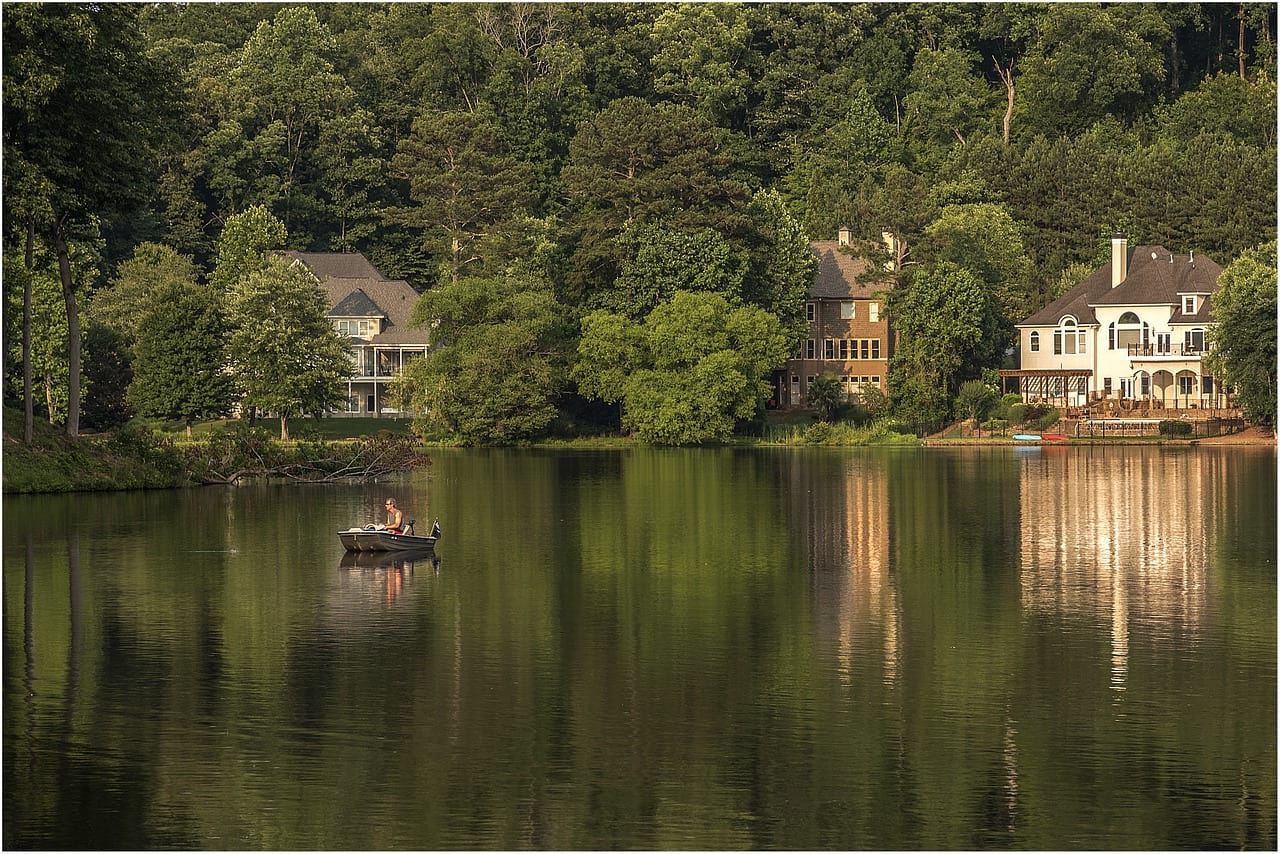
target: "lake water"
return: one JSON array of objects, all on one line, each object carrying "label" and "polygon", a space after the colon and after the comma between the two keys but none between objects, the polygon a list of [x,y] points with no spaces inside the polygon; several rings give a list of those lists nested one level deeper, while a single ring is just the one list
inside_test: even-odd
[{"label": "lake water", "polygon": [[[1277,848],[1276,456],[1273,448],[1125,448],[824,450],[438,451],[431,470],[373,486],[267,486],[3,499],[3,842],[5,848],[432,849]],[[345,559],[335,531],[370,520],[392,494],[425,531],[437,516],[445,533],[432,559],[357,566]]]}]

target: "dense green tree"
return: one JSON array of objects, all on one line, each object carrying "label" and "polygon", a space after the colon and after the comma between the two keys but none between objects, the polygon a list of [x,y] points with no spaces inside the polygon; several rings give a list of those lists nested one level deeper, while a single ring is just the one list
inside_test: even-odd
[{"label": "dense green tree", "polygon": [[411,197],[417,205],[400,208],[389,214],[394,220],[423,230],[431,246],[446,260],[443,272],[448,281],[457,282],[467,267],[484,261],[475,252],[476,243],[491,230],[521,214],[530,200],[531,176],[527,166],[508,155],[489,121],[476,113],[428,111],[414,122],[412,134],[401,142],[392,163],[393,174],[408,181]]},{"label": "dense green tree", "polygon": [[1234,75],[1220,74],[1203,80],[1197,88],[1183,94],[1175,101],[1158,107],[1153,114],[1158,125],[1158,134],[1163,138],[1188,143],[1204,133],[1229,135],[1242,142],[1260,146],[1274,145],[1276,141],[1276,81],[1268,79],[1249,81]]},{"label": "dense green tree", "polygon": [[69,331],[67,357],[69,390],[65,432],[74,439],[80,431],[81,339],[78,295],[70,261],[69,242],[82,237],[97,237],[100,219],[130,213],[148,199],[154,185],[153,165],[173,120],[175,74],[149,53],[138,19],[141,7],[124,5],[22,4],[4,8],[4,148],[7,176],[11,167],[28,179],[5,190],[30,194],[21,206],[31,225],[45,233],[56,254]]},{"label": "dense green tree", "polygon": [[234,380],[227,370],[226,327],[217,295],[191,281],[176,280],[161,285],[146,301],[134,346],[133,377],[128,389],[128,400],[140,415],[185,421],[189,437],[193,421],[226,415],[231,410],[234,398]]},{"label": "dense green tree", "polygon": [[951,205],[943,207],[938,216],[926,229],[927,239],[923,250],[931,259],[953,263],[975,273],[999,303],[1004,318],[1009,322],[1019,321],[1030,312],[1031,296],[1028,290],[1028,279],[1031,265],[1021,238],[1021,229],[1003,205],[988,203]]},{"label": "dense green tree", "polygon": [[921,155],[944,156],[954,144],[964,145],[974,133],[992,130],[994,98],[990,87],[977,71],[978,54],[955,47],[945,47],[940,49],[927,49],[917,52],[908,82],[912,90],[904,99],[904,125],[906,133],[915,143]]},{"label": "dense green tree", "polygon": [[982,368],[997,365],[1003,351],[1005,329],[998,304],[975,273],[949,262],[943,262],[916,270],[905,287],[893,292],[890,303],[899,337],[899,345],[891,362],[890,388],[895,410],[914,419],[930,420],[941,419],[948,414],[946,403],[957,391],[961,382],[979,375]]},{"label": "dense green tree", "polygon": [[348,344],[334,329],[326,316],[326,297],[309,271],[286,258],[276,257],[239,280],[231,292],[226,311],[232,327],[228,348],[229,363],[243,392],[242,405],[275,412],[280,419],[282,441],[289,439],[288,422],[291,417],[322,412],[343,401],[345,381],[350,374],[351,360]]},{"label": "dense green tree", "polygon": [[666,8],[654,23],[652,32],[653,48],[654,88],[658,93],[698,109],[712,122],[724,127],[740,128],[744,118],[749,82],[748,66],[752,60],[749,48],[750,33],[745,10],[733,4],[682,4]]},{"label": "dense green tree", "polygon": [[283,223],[272,215],[265,206],[255,205],[229,219],[219,237],[214,265],[208,280],[209,287],[219,295],[227,296],[234,292],[244,278],[264,265],[268,251],[283,248],[288,233]]},{"label": "dense green tree", "polygon": [[768,375],[788,354],[787,338],[776,317],[752,305],[733,308],[721,294],[680,292],[654,309],[641,325],[601,310],[586,317],[573,375],[581,391],[609,402],[623,401],[622,425],[644,441],[662,444],[682,445],[727,439],[737,421],[752,417],[770,394]]},{"label": "dense green tree", "polygon": [[750,242],[751,262],[743,287],[743,297],[748,302],[761,307],[778,317],[792,346],[797,346],[804,336],[807,323],[804,313],[810,286],[817,269],[817,259],[810,249],[806,233],[777,192],[770,190],[755,194],[749,209],[755,225],[756,237]]},{"label": "dense green tree", "polygon": [[1049,4],[1036,22],[1034,39],[1024,58],[1019,88],[1025,95],[1014,109],[1025,116],[1025,131],[1054,135],[1081,132],[1107,115],[1131,119],[1152,102],[1165,75],[1163,46],[1170,36],[1167,23],[1148,7],[1099,7],[1080,4]]},{"label": "dense green tree", "polygon": [[135,249],[132,257],[118,265],[115,275],[107,288],[97,291],[91,299],[87,312],[92,319],[121,333],[126,343],[131,344],[138,339],[144,322],[143,316],[157,300],[160,293],[180,284],[195,284],[197,277],[192,258],[180,255],[170,247],[152,243],[141,243]]},{"label": "dense green tree", "polygon": [[1211,368],[1223,382],[1235,386],[1245,415],[1253,422],[1274,430],[1277,413],[1277,257],[1276,242],[1272,241],[1247,251],[1225,268],[1219,280],[1219,291],[1212,296],[1211,307],[1214,320],[1211,332],[1212,346],[1208,361]]},{"label": "dense green tree", "polygon": [[726,234],[739,228],[746,219],[737,210],[747,201],[748,188],[730,176],[730,162],[713,127],[691,108],[666,104],[653,106],[637,98],[621,98],[579,129],[570,145],[570,159],[560,176],[570,205],[565,214],[570,265],[565,274],[567,291],[577,300],[613,280],[622,259],[616,240],[630,224],[664,220],[677,229],[714,227]]},{"label": "dense green tree", "polygon": [[735,251],[719,232],[707,228],[693,234],[669,229],[658,223],[646,223],[630,226],[617,240],[626,258],[617,277],[609,288],[596,292],[591,304],[623,315],[633,320],[642,320],[657,305],[670,299],[678,291],[720,293],[732,301],[739,301],[748,262],[743,254]]},{"label": "dense green tree", "polygon": [[556,415],[556,404],[566,385],[566,339],[570,333],[565,312],[548,285],[537,278],[520,274],[463,278],[427,291],[415,307],[415,319],[420,325],[433,324],[432,345],[426,357],[406,367],[400,390],[420,412],[419,427],[426,433],[451,435],[468,444],[505,444],[543,436]]}]

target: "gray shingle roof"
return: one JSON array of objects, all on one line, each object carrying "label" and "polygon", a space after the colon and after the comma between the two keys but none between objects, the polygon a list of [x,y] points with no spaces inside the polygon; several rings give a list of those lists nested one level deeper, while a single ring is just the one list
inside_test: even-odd
[{"label": "gray shingle roof", "polygon": [[362,278],[380,280],[386,279],[361,253],[298,252],[289,250],[280,254],[300,260],[321,281],[327,278]]},{"label": "gray shingle roof", "polygon": [[369,317],[381,317],[386,315],[381,308],[361,289],[357,288],[345,297],[327,313],[327,317],[336,318]]},{"label": "gray shingle roof", "polygon": [[809,246],[818,260],[818,268],[809,290],[810,297],[817,299],[870,299],[891,285],[888,281],[878,282],[859,281],[858,276],[864,276],[872,267],[866,259],[856,257],[842,249],[838,240],[812,241]]},{"label": "gray shingle roof", "polygon": [[1116,288],[1111,287],[1111,265],[1107,264],[1097,269],[1073,289],[1021,322],[1021,326],[1055,326],[1065,315],[1074,315],[1079,323],[1087,325],[1098,323],[1092,306],[1145,305],[1176,305],[1171,323],[1209,322],[1209,300],[1202,301],[1198,312],[1192,317],[1183,316],[1180,295],[1190,293],[1211,294],[1217,290],[1217,281],[1222,271],[1221,265],[1206,256],[1173,255],[1161,245],[1135,246],[1130,250],[1126,278]]}]

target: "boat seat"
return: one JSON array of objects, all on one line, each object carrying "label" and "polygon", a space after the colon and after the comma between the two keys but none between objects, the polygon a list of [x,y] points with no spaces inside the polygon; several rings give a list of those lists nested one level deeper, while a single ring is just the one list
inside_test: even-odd
[{"label": "boat seat", "polygon": [[402,525],[402,532],[410,535],[414,534],[414,526],[416,520],[411,519]]}]

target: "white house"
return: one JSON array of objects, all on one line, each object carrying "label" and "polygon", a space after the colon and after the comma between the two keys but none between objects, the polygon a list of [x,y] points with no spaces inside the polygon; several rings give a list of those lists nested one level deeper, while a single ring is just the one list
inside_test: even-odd
[{"label": "white house", "polygon": [[406,281],[386,279],[363,255],[355,253],[310,253],[287,251],[280,253],[303,265],[317,280],[327,295],[330,308],[326,315],[351,346],[352,373],[347,382],[346,408],[332,414],[366,416],[401,413],[387,401],[387,385],[413,359],[425,355],[429,341],[429,330],[409,326],[418,294]]},{"label": "white house", "polygon": [[1223,268],[1205,255],[1176,255],[1159,245],[1129,248],[1125,234],[1112,237],[1111,261],[1067,293],[1018,324],[1021,370],[1001,372],[1007,381],[1016,376],[1022,396],[1029,401],[1041,400],[1070,407],[1083,407],[1099,401],[1112,401],[1124,408],[1171,409],[1217,408],[1225,405],[1225,390],[1201,365],[1210,321],[1210,302]]}]

